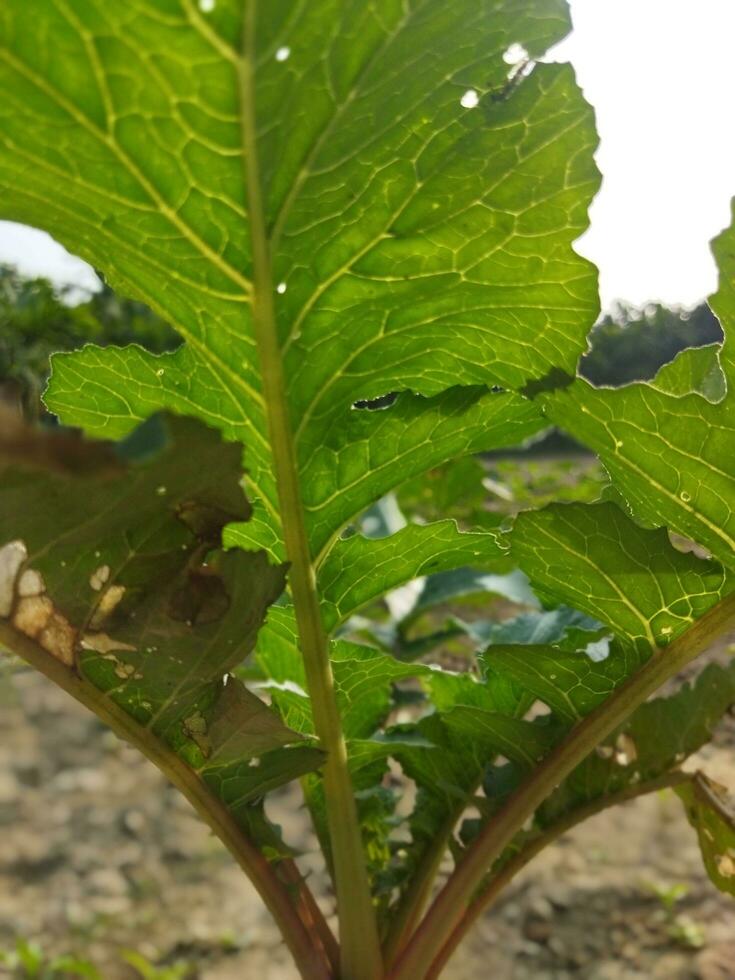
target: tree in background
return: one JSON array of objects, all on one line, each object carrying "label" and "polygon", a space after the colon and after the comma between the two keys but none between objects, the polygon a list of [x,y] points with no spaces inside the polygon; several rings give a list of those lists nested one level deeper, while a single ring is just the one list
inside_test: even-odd
[{"label": "tree in background", "polygon": [[0,264],[0,399],[20,406],[27,417],[36,418],[43,412],[40,398],[49,372],[49,357],[55,351],[76,349],[87,343],[123,345],[136,342],[155,352],[170,350],[178,346],[179,340],[171,328],[144,304],[120,297],[103,282],[99,291],[84,295],[74,286],[57,287],[43,277],[26,277],[10,266]]},{"label": "tree in background", "polygon": [[641,308],[619,301],[602,318],[593,329],[590,336],[591,352],[580,360],[580,373],[595,385],[618,386],[639,380],[648,380],[654,377],[660,367],[669,362],[683,349],[722,341],[722,331],[719,323],[707,304],[703,303],[691,310],[652,303]]}]

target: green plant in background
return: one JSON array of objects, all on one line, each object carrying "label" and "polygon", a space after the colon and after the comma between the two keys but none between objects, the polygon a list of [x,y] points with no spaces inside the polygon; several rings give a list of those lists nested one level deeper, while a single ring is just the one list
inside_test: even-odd
[{"label": "green plant in background", "polygon": [[102,980],[102,976],[90,962],[71,955],[64,955],[56,957],[47,957],[42,948],[36,943],[20,938],[12,951],[0,952],[0,962],[12,972],[12,976],[24,980],[60,980],[71,977],[93,980]]},{"label": "green plant in background", "polygon": [[[664,787],[675,787],[698,834],[707,871],[721,890],[735,893],[735,827],[726,802],[705,776],[681,770],[735,699],[735,668],[713,664],[665,698],[651,695],[709,648],[734,622],[733,341],[684,352],[647,382],[606,390],[574,375],[598,310],[595,269],[572,250],[598,185],[593,118],[568,66],[538,61],[570,29],[565,1],[281,0],[141,0],[118,6],[96,0],[7,0],[0,10],[0,215],[39,226],[100,269],[112,287],[149,307],[185,340],[175,352],[157,355],[138,347],[91,346],[54,358],[47,407],[86,436],[28,429],[14,417],[4,418],[0,448],[0,641],[81,701],[160,767],[231,851],[274,915],[302,976],[324,980],[426,980],[437,976],[470,925],[533,856],[573,825],[606,807]],[[454,460],[522,444],[554,423],[598,455],[610,479],[575,500],[549,486],[519,505],[486,510],[473,487],[479,464],[462,462],[428,503],[415,481]],[[334,888],[340,928],[338,942],[265,804],[269,792],[298,777]],[[735,229],[714,243],[722,281],[712,305],[727,335],[735,326]],[[398,489],[409,517],[438,506],[462,511],[460,484],[471,496],[459,524],[438,512],[406,523],[390,494]],[[462,635],[464,671],[430,662],[446,640]],[[418,787],[409,818],[397,811],[396,767]],[[489,594],[514,604],[506,622],[482,614]],[[431,621],[417,630],[438,597],[451,622]],[[696,551],[675,549],[668,532],[698,544]],[[364,614],[383,601],[390,626]]]},{"label": "green plant in background", "polygon": [[123,345],[135,341],[155,352],[175,348],[178,342],[175,333],[142,303],[118,297],[107,285],[80,302],[79,290],[69,287],[58,290],[43,278],[26,278],[8,266],[0,266],[0,395],[7,400],[18,399],[28,417],[36,419],[42,410],[40,396],[47,379],[50,355],[57,350],[71,350],[92,342]]},{"label": "green plant in background", "polygon": [[124,961],[134,968],[141,980],[184,980],[192,974],[190,968],[184,964],[176,964],[169,966],[160,967],[153,964],[141,953],[131,950],[123,953],[122,957]]},{"label": "green plant in background", "polygon": [[[20,938],[12,951],[0,952],[0,963],[12,971],[11,975],[19,980],[67,980],[67,978],[88,978],[88,980],[103,980],[103,976],[91,962],[76,956],[67,954],[54,957],[48,957],[37,943]],[[155,965],[144,955],[134,950],[124,950],[120,955],[123,962],[134,969],[140,980],[184,980],[191,975],[191,968],[185,964],[181,963],[160,967]]]}]

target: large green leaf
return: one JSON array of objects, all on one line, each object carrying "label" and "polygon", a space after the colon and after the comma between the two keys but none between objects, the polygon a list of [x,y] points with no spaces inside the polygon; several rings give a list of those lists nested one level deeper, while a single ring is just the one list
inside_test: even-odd
[{"label": "large green leaf", "polygon": [[634,523],[612,502],[592,505],[574,504],[549,506],[540,511],[523,513],[517,518],[511,538],[512,553],[538,590],[555,599],[569,604],[607,624],[625,642],[646,656],[653,648],[667,645],[735,587],[733,575],[718,564],[675,549],[664,530],[644,530]]},{"label": "large green leaf", "polygon": [[[583,379],[540,397],[550,418],[600,455],[615,484],[637,518],[652,526],[664,525],[701,544],[731,569],[735,566],[735,517],[732,510],[735,497],[735,343],[732,333],[735,328],[735,227],[729,228],[714,241],[713,250],[720,269],[720,288],[711,301],[726,334],[718,366],[711,361],[702,366],[703,353],[690,351],[650,384],[634,384],[618,389],[596,389]],[[723,380],[728,390],[724,399]],[[687,377],[696,383],[687,385]]]},{"label": "large green leaf", "polygon": [[[322,557],[333,541],[334,529],[345,525],[400,482],[454,456],[517,444],[547,425],[536,406],[517,395],[472,387],[455,389],[429,399],[403,392],[388,411],[354,410],[343,423],[321,434],[323,441],[307,451],[302,470],[305,493],[306,516],[317,557]],[[188,346],[170,355],[154,357],[135,347],[102,349],[90,345],[72,355],[56,355],[47,403],[66,420],[97,436],[119,438],[161,405],[175,411],[197,414],[232,438],[247,441],[250,429],[238,402],[213,395],[211,372],[200,369]],[[259,496],[255,512],[265,525],[258,533],[251,522],[228,531],[228,541],[246,547],[267,547],[279,560],[283,555],[277,534],[267,528],[277,517],[274,486],[254,466],[248,450],[249,485]]]},{"label": "large green leaf", "polygon": [[263,553],[221,552],[221,530],[229,520],[247,518],[250,509],[240,487],[240,449],[193,419],[155,417],[117,452],[108,444],[87,444],[68,434],[37,434],[4,420],[0,436],[0,615],[14,632],[29,639],[124,710],[150,738],[162,740],[209,783],[241,822],[249,824],[249,805],[270,789],[320,765],[322,753],[308,746],[261,701],[229,674],[253,647],[268,608],[284,587],[284,569],[270,565]]},{"label": "large green leaf", "polygon": [[[108,375],[77,360],[81,394],[72,398],[60,364],[48,401],[70,421],[100,424],[162,404],[182,406],[226,427],[237,425],[247,446],[252,491],[262,502],[261,519],[278,529],[277,510],[251,319],[252,246],[241,157],[258,153],[261,200],[274,270],[276,313],[313,550],[316,555],[342,523],[387,489],[376,484],[349,506],[340,498],[371,473],[378,444],[352,403],[398,388],[432,397],[457,384],[520,386],[555,369],[572,370],[596,311],[595,272],[570,246],[586,225],[586,208],[598,184],[593,119],[567,66],[550,64],[514,74],[502,56],[515,43],[537,58],[569,30],[564,0],[488,4],[385,0],[368,7],[356,0],[294,5],[221,0],[206,14],[191,0],[159,0],[115,7],[98,0],[54,0],[32,10],[23,0],[9,0],[0,16],[0,83],[5,95],[0,117],[0,181],[3,216],[42,226],[105,273],[115,286],[150,303],[186,337],[186,350],[161,361],[135,351],[94,353]],[[530,409],[514,396],[497,395],[505,409],[505,436],[517,434]],[[250,60],[255,70],[253,115],[240,97]],[[28,42],[39,33],[57,40],[49,47]],[[477,108],[460,104],[467,90],[477,92]],[[242,48],[244,13],[255,16]],[[404,455],[398,444],[385,443],[393,460]],[[468,451],[455,443],[442,458]],[[411,474],[404,469],[392,475],[393,485]],[[498,414],[493,397],[487,399],[492,421]]]}]

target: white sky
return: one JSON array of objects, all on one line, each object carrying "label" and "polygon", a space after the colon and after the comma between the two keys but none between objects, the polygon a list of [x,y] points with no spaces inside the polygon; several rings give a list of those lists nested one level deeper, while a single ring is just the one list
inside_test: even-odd
[{"label": "white sky", "polygon": [[[729,223],[729,200],[735,193],[735,137],[733,63],[735,56],[735,0],[571,0],[575,32],[552,53],[555,60],[572,60],[588,100],[595,106],[601,139],[597,159],[604,176],[603,187],[591,210],[592,229],[580,240],[579,249],[600,266],[603,306],[620,297],[639,304],[649,299],[694,304],[716,288],[716,273],[707,242]],[[39,232],[0,221],[0,260],[13,262],[29,273],[42,273],[58,281],[93,285],[92,271]]]}]

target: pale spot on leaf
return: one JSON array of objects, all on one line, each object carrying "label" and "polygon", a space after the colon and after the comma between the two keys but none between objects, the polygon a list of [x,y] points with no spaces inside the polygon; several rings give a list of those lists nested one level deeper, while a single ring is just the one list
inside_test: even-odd
[{"label": "pale spot on leaf", "polygon": [[89,624],[92,629],[96,630],[100,628],[104,622],[111,614],[122,599],[126,591],[125,587],[121,585],[111,585],[102,596],[92,616]]},{"label": "pale spot on leaf", "polygon": [[19,631],[35,641],[54,657],[69,666],[73,665],[76,634],[71,624],[55,609],[50,598],[46,595],[33,595],[20,598],[13,619],[13,626]]},{"label": "pale spot on leaf", "polygon": [[729,854],[715,855],[715,861],[718,872],[722,877],[728,878],[735,877],[735,861]]},{"label": "pale spot on leaf", "polygon": [[36,571],[31,568],[23,572],[18,583],[18,595],[21,597],[30,597],[42,595],[45,591],[45,585],[42,576]]},{"label": "pale spot on leaf", "polygon": [[204,754],[205,756],[209,756],[211,752],[211,747],[210,740],[208,736],[208,725],[206,720],[201,713],[198,711],[182,721],[185,734],[195,742]]},{"label": "pale spot on leaf", "polygon": [[102,565],[93,572],[90,578],[90,585],[93,590],[100,591],[110,578],[110,569],[109,565]]},{"label": "pale spot on leaf", "polygon": [[281,62],[285,62],[290,57],[291,51],[290,47],[286,46],[283,46],[278,48],[275,55],[276,61]]},{"label": "pale spot on leaf", "polygon": [[0,548],[0,617],[6,618],[10,615],[12,608],[15,591],[15,583],[21,566],[27,557],[27,550],[22,541],[13,541]]},{"label": "pale spot on leaf", "polygon": [[88,632],[82,637],[81,644],[84,649],[100,653],[104,655],[116,650],[123,651],[135,651],[135,647],[120,640],[116,640],[103,632]]},{"label": "pale spot on leaf", "polygon": [[626,733],[621,733],[616,740],[615,745],[615,761],[622,766],[627,766],[635,762],[638,756],[636,745],[634,741],[630,735]]}]

